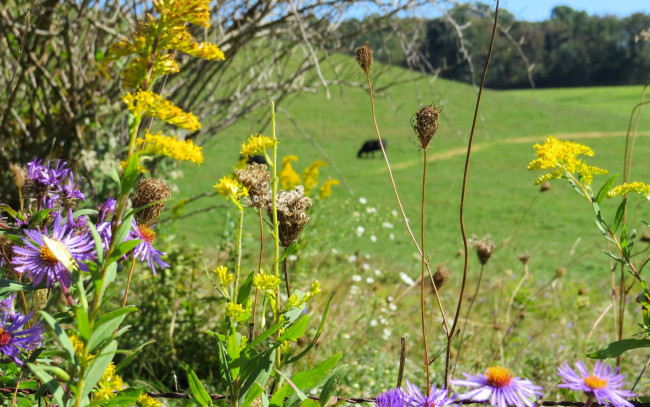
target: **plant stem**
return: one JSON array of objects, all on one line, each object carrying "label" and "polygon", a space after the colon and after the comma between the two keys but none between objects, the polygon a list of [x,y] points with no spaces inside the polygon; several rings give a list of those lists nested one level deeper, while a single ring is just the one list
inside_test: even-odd
[{"label": "plant stem", "polygon": [[462,351],[462,347],[467,324],[471,313],[471,310],[478,294],[482,279],[482,275],[484,270],[484,264],[481,264],[481,267],[478,280],[474,294],[471,300],[465,316],[465,320],[460,337],[457,354],[456,360],[452,373],[452,377],[455,372],[457,366],[460,359],[460,355]]},{"label": "plant stem", "polygon": [[122,306],[125,307],[126,305],[129,292],[130,285],[134,268],[136,258],[133,255],[129,270],[129,273],[123,301]]},{"label": "plant stem", "polygon": [[237,304],[237,298],[238,294],[240,273],[241,263],[242,239],[243,223],[243,219],[244,213],[243,208],[238,202],[239,215],[239,219],[237,235],[236,257],[233,296],[232,300]]},{"label": "plant stem", "polygon": [[[277,142],[275,122],[275,104],[272,100],[271,105],[271,123],[273,146],[273,155],[272,159],[273,163],[272,178],[272,212],[274,247],[274,255],[273,268],[274,276],[279,277],[279,226],[277,214],[277,191],[278,187],[277,164]],[[282,317],[280,313],[280,290],[278,286],[275,290],[275,310],[274,315],[276,324]],[[275,363],[278,371],[281,365],[281,359],[282,353],[279,345],[276,350],[276,358]],[[274,391],[279,390],[280,380],[276,379],[274,382]],[[276,340],[280,337],[280,331],[276,332]]]},{"label": "plant stem", "polygon": [[470,159],[471,157],[471,151],[482,94],[486,79],[487,72],[491,58],[495,40],[495,36],[497,28],[499,7],[499,0],[496,1],[494,24],[492,31],[488,54],[484,68],[481,83],[478,94],[476,104],[468,145],[465,164],[460,205],[460,225],[464,248],[464,267],[460,293],[456,311],[451,329],[448,335],[445,365],[445,388],[449,388],[449,372],[451,352],[451,343],[457,323],[459,319],[467,278],[469,257],[469,251],[464,219],[464,210]]},{"label": "plant stem", "polygon": [[288,271],[288,261],[287,257],[285,257],[283,262],[284,264],[284,272],[286,288],[287,296],[289,297],[291,296],[291,292],[289,276]]},{"label": "plant stem", "polygon": [[424,157],[422,181],[421,217],[421,246],[423,255],[421,257],[421,296],[420,300],[421,316],[421,324],[424,347],[424,363],[426,371],[426,379],[427,397],[430,393],[431,388],[430,383],[430,374],[427,337],[426,333],[425,314],[425,303],[424,296],[426,259],[425,258],[425,208],[426,186],[427,151],[424,147]]}]

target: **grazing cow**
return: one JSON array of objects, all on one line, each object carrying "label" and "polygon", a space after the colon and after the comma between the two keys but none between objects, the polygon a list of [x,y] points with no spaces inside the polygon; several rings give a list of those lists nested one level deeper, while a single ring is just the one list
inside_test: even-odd
[{"label": "grazing cow", "polygon": [[[357,158],[362,158],[363,154],[367,155],[371,153],[374,158],[374,151],[380,151],[382,146],[380,144],[378,140],[366,140],[363,144],[359,151],[358,150]],[[387,140],[383,139],[382,138],[381,143],[385,149],[387,146]]]}]

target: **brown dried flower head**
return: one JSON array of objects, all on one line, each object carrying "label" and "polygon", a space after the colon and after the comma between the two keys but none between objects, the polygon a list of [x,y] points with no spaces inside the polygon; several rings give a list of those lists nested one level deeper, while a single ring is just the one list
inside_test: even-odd
[{"label": "brown dried flower head", "polygon": [[0,260],[7,261],[5,262],[10,263],[13,257],[13,252],[12,248],[14,243],[9,239],[0,234]]},{"label": "brown dried flower head", "polygon": [[36,310],[44,310],[47,305],[51,293],[50,289],[39,289],[34,292],[32,300],[33,306]]},{"label": "brown dried flower head", "polygon": [[245,169],[236,169],[235,171],[238,181],[248,189],[248,196],[244,198],[244,205],[251,207],[260,208],[264,205],[266,197],[270,191],[269,183],[270,179],[270,175],[265,164],[252,163],[247,165]]},{"label": "brown dried flower head", "polygon": [[548,181],[546,181],[541,184],[540,185],[540,193],[545,192],[551,189],[551,183]]},{"label": "brown dried flower head", "polygon": [[517,256],[520,262],[522,262],[522,264],[527,265],[531,257],[531,255],[529,254],[522,254]]},{"label": "brown dried flower head", "polygon": [[160,181],[151,178],[147,178],[140,181],[136,193],[131,199],[133,208],[139,208],[150,204],[154,202],[161,201],[145,208],[141,210],[134,215],[138,225],[152,226],[157,221],[165,205],[165,201],[171,196],[169,189]]},{"label": "brown dried flower head", "polygon": [[451,270],[446,267],[444,263],[440,263],[437,268],[437,271],[433,274],[433,279],[436,289],[440,289],[445,283],[451,275]]},{"label": "brown dried flower head", "polygon": [[371,65],[373,61],[373,50],[366,44],[365,44],[355,49],[355,56],[357,61],[359,65],[363,70],[366,75],[369,75]]},{"label": "brown dried flower head", "polygon": [[440,110],[433,103],[430,105],[421,107],[411,119],[411,124],[417,135],[421,148],[426,149],[436,132],[438,127],[440,114]]},{"label": "brown dried flower head", "polygon": [[[305,196],[304,188],[298,185],[295,189],[288,191],[279,191],[277,197],[276,203],[279,228],[279,236],[281,245],[286,248],[297,238],[309,221],[308,210],[312,206],[312,202],[309,197]],[[273,214],[272,203],[269,195],[266,196],[265,207],[268,215],[272,220]]]},{"label": "brown dried flower head", "polygon": [[555,277],[557,278],[561,278],[565,276],[567,271],[565,267],[559,266],[556,269],[556,273]]},{"label": "brown dried flower head", "polygon": [[21,189],[25,186],[26,174],[25,170],[21,167],[20,166],[13,163],[9,165],[9,169],[12,177],[12,179],[17,188]]},{"label": "brown dried flower head", "polygon": [[477,255],[481,264],[483,265],[487,264],[493,253],[495,248],[495,244],[494,243],[489,235],[488,235],[479,240],[473,238],[470,242],[473,247],[475,247]]}]

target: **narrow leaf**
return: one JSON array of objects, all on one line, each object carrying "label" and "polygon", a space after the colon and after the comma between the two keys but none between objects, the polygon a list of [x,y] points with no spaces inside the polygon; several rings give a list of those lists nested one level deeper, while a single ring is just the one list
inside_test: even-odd
[{"label": "narrow leaf", "polygon": [[68,360],[77,365],[75,350],[67,334],[54,318],[46,312],[40,311],[41,315],[46,322],[51,328],[68,356]]},{"label": "narrow leaf", "polygon": [[618,207],[616,212],[615,217],[612,228],[612,233],[616,233],[621,223],[624,216],[627,199],[623,199],[621,203]]},{"label": "narrow leaf", "polygon": [[307,327],[309,319],[309,315],[304,315],[286,329],[284,333],[278,338],[276,342],[280,342],[290,340],[296,340],[303,335]]},{"label": "narrow leaf", "polygon": [[96,357],[92,359],[89,367],[86,371],[84,385],[82,390],[83,394],[89,394],[94,387],[99,381],[115,355],[117,348],[117,341],[112,341],[107,346],[102,349]]},{"label": "narrow leaf", "polygon": [[87,222],[89,228],[94,241],[95,249],[97,256],[97,263],[102,265],[104,261],[104,254],[103,243],[99,235],[95,225],[91,222]]},{"label": "narrow leaf", "polygon": [[598,350],[587,354],[588,357],[595,359],[609,359],[617,357],[629,350],[639,348],[650,348],[650,339],[624,339],[624,340],[613,342]]},{"label": "narrow leaf", "polygon": [[600,203],[603,201],[607,194],[611,189],[615,181],[618,176],[618,174],[609,178],[601,188],[598,193],[596,199],[596,203]]},{"label": "narrow leaf", "polygon": [[298,360],[307,355],[310,350],[314,347],[318,340],[323,330],[328,312],[335,293],[332,293],[329,298],[322,316],[318,329],[311,342],[301,353],[289,359],[285,363],[287,364],[292,363]]},{"label": "narrow leaf", "polygon": [[63,388],[58,381],[53,378],[50,374],[45,371],[41,365],[36,365],[31,363],[27,363],[26,366],[40,379],[43,384],[43,387],[47,388],[55,401],[61,406],[65,406],[66,405],[63,400],[64,392]]},{"label": "narrow leaf", "polygon": [[136,239],[132,240],[128,240],[121,243],[117,244],[107,261],[110,264],[118,260],[125,255],[135,248],[137,245],[141,243],[141,240]]},{"label": "narrow leaf", "polygon": [[349,365],[344,365],[338,367],[332,371],[331,377],[327,380],[320,393],[319,398],[320,403],[325,407],[334,393],[335,390],[338,383],[345,373]]},{"label": "narrow leaf", "polygon": [[205,388],[192,369],[186,364],[184,364],[193,398],[196,403],[197,404],[203,407],[212,406],[212,401],[210,397]]},{"label": "narrow leaf", "polygon": [[129,306],[120,308],[103,315],[98,319],[95,325],[89,341],[89,352],[91,353],[104,342],[110,338],[125,318],[126,314],[132,312],[137,311],[137,308],[133,306]]}]

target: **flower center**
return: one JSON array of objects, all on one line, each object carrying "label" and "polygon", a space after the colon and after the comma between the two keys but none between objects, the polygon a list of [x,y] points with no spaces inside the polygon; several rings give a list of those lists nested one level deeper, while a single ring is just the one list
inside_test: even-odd
[{"label": "flower center", "polygon": [[12,338],[10,333],[5,331],[1,328],[0,329],[0,346],[4,346],[10,343],[11,339]]},{"label": "flower center", "polygon": [[493,367],[489,367],[485,370],[484,374],[487,379],[489,386],[499,388],[509,385],[512,379],[512,376],[509,369],[504,368],[497,366]]},{"label": "flower center", "polygon": [[156,237],[156,233],[154,232],[150,229],[143,225],[138,225],[138,230],[141,237],[147,244],[152,244]]},{"label": "flower center", "polygon": [[593,376],[589,376],[585,378],[584,379],[584,384],[586,385],[593,390],[596,389],[600,389],[606,387],[607,383],[607,380],[604,380],[598,377]]},{"label": "flower center", "polygon": [[44,245],[40,247],[40,256],[42,260],[50,264],[51,265],[55,265],[59,263],[59,261],[53,252],[45,245]]}]

